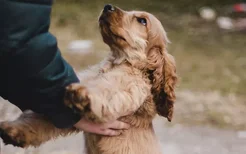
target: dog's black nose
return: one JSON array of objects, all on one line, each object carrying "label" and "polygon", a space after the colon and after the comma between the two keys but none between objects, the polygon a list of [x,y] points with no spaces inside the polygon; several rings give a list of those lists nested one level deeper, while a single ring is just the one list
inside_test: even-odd
[{"label": "dog's black nose", "polygon": [[114,7],[112,5],[108,4],[107,3],[104,7],[104,12],[113,11],[114,11]]}]

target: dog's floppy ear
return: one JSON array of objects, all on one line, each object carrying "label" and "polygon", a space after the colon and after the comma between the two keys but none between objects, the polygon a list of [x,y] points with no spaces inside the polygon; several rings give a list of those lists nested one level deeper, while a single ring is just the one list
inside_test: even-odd
[{"label": "dog's floppy ear", "polygon": [[175,61],[173,57],[166,51],[164,42],[163,44],[157,46],[153,46],[148,52],[148,60],[150,79],[152,82],[152,94],[154,95],[154,99],[155,101],[158,114],[162,116],[167,118],[169,122],[170,121],[172,120],[174,102],[176,98],[175,91],[175,86],[177,82],[177,78]]}]

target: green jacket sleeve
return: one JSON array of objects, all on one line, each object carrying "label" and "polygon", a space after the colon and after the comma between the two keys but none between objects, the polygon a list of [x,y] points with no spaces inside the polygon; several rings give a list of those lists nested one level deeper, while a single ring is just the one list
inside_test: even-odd
[{"label": "green jacket sleeve", "polygon": [[22,110],[30,109],[36,112],[47,116],[57,127],[62,128],[72,127],[81,118],[75,114],[63,104],[64,88],[70,84],[79,81],[70,65],[63,59],[57,46],[57,40],[49,31],[50,17],[52,2],[51,0],[1,0],[0,5],[0,61],[1,65],[0,68],[2,71],[0,79],[3,84],[2,88],[0,85],[0,92],[3,91],[3,96]]}]

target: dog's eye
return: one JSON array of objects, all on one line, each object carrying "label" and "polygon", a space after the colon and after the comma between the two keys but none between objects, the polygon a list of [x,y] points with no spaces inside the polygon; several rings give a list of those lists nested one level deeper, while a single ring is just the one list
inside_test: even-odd
[{"label": "dog's eye", "polygon": [[144,18],[137,18],[137,21],[143,25],[146,26],[147,24],[147,20]]}]

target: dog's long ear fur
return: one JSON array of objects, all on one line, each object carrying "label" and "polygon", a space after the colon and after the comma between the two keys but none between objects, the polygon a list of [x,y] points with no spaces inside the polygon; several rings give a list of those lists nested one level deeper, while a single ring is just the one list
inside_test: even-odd
[{"label": "dog's long ear fur", "polygon": [[148,58],[149,70],[150,78],[152,82],[152,93],[154,96],[158,114],[162,116],[167,118],[169,122],[170,121],[172,120],[173,112],[174,102],[176,98],[175,91],[175,86],[177,82],[177,78],[175,61],[173,57],[166,50],[165,45],[166,44],[162,43],[160,44],[152,47],[148,52]]}]

